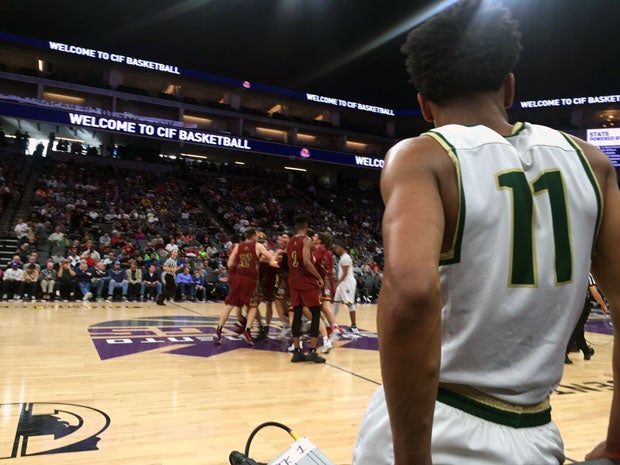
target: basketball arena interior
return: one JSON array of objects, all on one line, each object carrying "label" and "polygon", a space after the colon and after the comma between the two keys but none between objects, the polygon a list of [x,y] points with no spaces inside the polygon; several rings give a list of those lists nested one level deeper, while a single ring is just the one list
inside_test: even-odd
[{"label": "basketball arena interior", "polygon": [[[399,141],[428,131],[399,49],[410,29],[455,2],[451,1],[301,0],[209,0],[102,2],[7,0],[0,5],[0,267],[3,273],[0,307],[0,459],[9,464],[57,464],[208,465],[237,463],[349,465],[358,427],[373,392],[381,385],[376,317],[384,263],[381,227],[383,208],[379,182],[386,152]],[[547,125],[595,144],[620,168],[620,66],[615,44],[620,3],[601,0],[504,0],[522,26],[524,51],[517,69],[516,103],[508,110],[509,119]],[[215,333],[228,291],[227,256],[247,228],[255,228],[267,250],[277,249],[280,236],[293,233],[293,217],[304,213],[313,232],[324,231],[348,249],[356,281],[356,326],[345,307],[336,314],[338,331],[330,335],[325,364],[292,364],[287,326],[274,311],[265,333],[257,321],[252,329],[253,346],[237,330],[235,313],[225,322],[221,345]],[[614,383],[611,367],[614,328],[607,314],[596,303],[585,328],[592,354],[571,353],[560,385],[551,397],[553,416],[564,438],[567,463],[578,463],[605,436]],[[144,280],[151,264],[159,273],[171,246],[202,284],[181,287],[161,306],[138,280],[125,289],[106,284],[45,289],[41,283],[43,270],[87,262],[88,268],[140,270]],[[313,452],[288,463],[282,456],[300,436]],[[38,274],[34,281],[11,282],[6,276],[16,269]],[[251,432],[265,422],[279,422],[295,432],[273,426],[262,428],[243,452]],[[240,451],[257,461],[232,461],[231,451]],[[258,306],[263,326],[268,304]]]}]

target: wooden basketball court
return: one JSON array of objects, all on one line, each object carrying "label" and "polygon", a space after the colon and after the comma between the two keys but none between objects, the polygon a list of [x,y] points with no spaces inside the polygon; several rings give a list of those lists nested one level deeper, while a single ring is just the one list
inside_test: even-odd
[{"label": "wooden basketball court", "polygon": [[[23,464],[61,464],[204,465],[227,464],[230,450],[243,450],[248,434],[262,422],[279,420],[310,440],[337,465],[351,463],[351,453],[360,420],[370,397],[381,381],[377,348],[374,304],[358,306],[358,326],[363,329],[361,338],[340,340],[327,358],[328,364],[292,364],[284,342],[269,339],[250,348],[231,331],[220,348],[211,339],[222,304],[177,303],[162,307],[147,303],[41,303],[1,302],[0,365],[2,371],[0,419],[0,461]],[[561,386],[552,398],[553,416],[564,436],[567,458],[582,461],[584,454],[604,438],[613,385],[610,360],[612,339],[611,335],[588,333],[587,338],[597,351],[591,361],[584,361],[581,354],[571,354],[574,364],[567,366]],[[294,442],[283,430],[267,427],[254,438],[250,455],[258,461],[269,462]],[[348,324],[348,315],[342,309],[338,317],[343,326]],[[599,316],[601,326],[609,325]]]}]

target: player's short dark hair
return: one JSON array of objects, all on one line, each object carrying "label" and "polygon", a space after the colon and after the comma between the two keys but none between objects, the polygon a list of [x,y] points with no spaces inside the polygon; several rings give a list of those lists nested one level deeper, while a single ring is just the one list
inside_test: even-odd
[{"label": "player's short dark hair", "polygon": [[485,0],[461,0],[413,29],[400,49],[406,56],[406,65],[413,84],[420,94],[437,104],[441,105],[455,97],[468,96],[486,92],[499,90],[508,75],[516,67],[522,47],[520,42],[521,34],[518,28],[518,22],[512,19],[510,11],[498,2]]},{"label": "player's short dark hair", "polygon": [[330,247],[332,243],[332,239],[330,234],[326,232],[318,232],[317,234],[319,239],[324,247],[328,248]]},{"label": "player's short dark hair", "polygon": [[244,235],[247,240],[248,240],[257,235],[258,233],[256,229],[252,228],[246,228],[244,231]]},{"label": "player's short dark hair", "polygon": [[296,228],[298,229],[302,227],[304,227],[304,228],[308,226],[308,217],[305,215],[296,215],[293,220]]}]

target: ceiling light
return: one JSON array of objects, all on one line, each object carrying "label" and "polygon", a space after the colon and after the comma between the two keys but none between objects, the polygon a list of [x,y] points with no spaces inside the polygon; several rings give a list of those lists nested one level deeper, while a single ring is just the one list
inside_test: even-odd
[{"label": "ceiling light", "polygon": [[80,104],[84,103],[85,99],[84,98],[50,92],[44,92],[43,95],[44,98],[50,100],[61,102],[63,103]]},{"label": "ceiling light", "polygon": [[201,159],[206,159],[209,158],[205,155],[192,154],[184,153],[180,153],[180,156],[192,158]]},{"label": "ceiling light", "polygon": [[209,125],[214,121],[211,119],[207,118],[188,115],[184,115],[183,118],[184,122],[196,124],[204,124]]}]

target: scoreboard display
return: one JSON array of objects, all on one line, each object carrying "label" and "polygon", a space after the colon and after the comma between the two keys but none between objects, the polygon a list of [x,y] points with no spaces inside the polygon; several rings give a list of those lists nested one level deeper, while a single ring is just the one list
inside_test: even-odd
[{"label": "scoreboard display", "polygon": [[602,129],[587,129],[587,142],[596,146],[610,158],[614,166],[620,167],[620,128],[606,128]]}]

